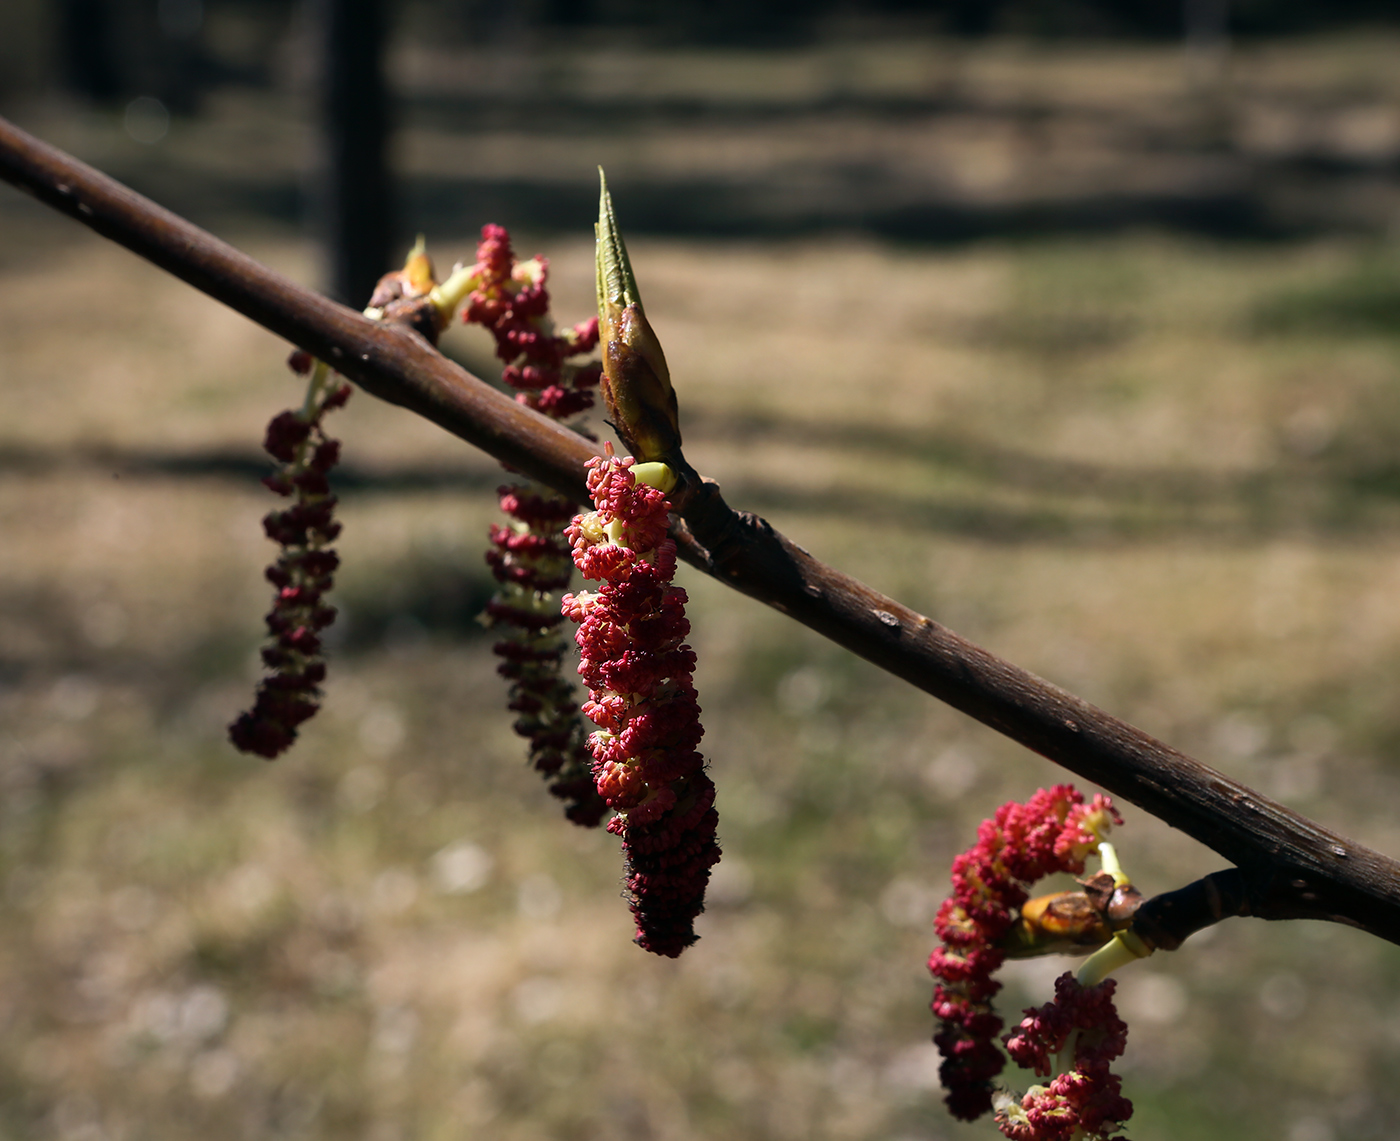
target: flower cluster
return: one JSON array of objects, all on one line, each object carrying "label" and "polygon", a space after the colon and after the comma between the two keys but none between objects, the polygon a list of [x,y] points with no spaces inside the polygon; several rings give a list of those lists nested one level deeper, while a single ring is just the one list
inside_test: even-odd
[{"label": "flower cluster", "polygon": [[694,653],[683,641],[689,632],[684,591],[671,584],[676,562],[675,543],[667,535],[669,504],[663,491],[674,479],[668,467],[612,456],[589,460],[588,486],[596,511],[578,516],[568,528],[574,560],[585,577],[603,582],[598,592],[565,595],[563,613],[582,624],[576,636],[582,655],[579,670],[591,692],[583,710],[600,728],[589,737],[597,791],[617,813],[607,828],[623,839],[629,901],[637,926],[636,942],[648,951],[674,958],[695,941],[694,919],[701,911],[710,869],[721,857],[716,834],[715,791],[697,747],[703,732],[693,683]]},{"label": "flower cluster", "polygon": [[941,905],[935,924],[942,945],[934,950],[927,965],[938,980],[931,1009],[941,1022],[934,1040],[944,1058],[940,1072],[952,1115],[970,1121],[992,1109],[992,1080],[1002,1070],[1005,1060],[994,1042],[1003,1025],[990,1002],[1002,985],[992,976],[1006,958],[1003,942],[1018,921],[1020,908],[1028,899],[1027,887],[1044,876],[1057,872],[1082,873],[1086,857],[1095,851],[1112,822],[1121,822],[1108,799],[1097,794],[1088,805],[1073,786],[1061,785],[1039,791],[1025,804],[1011,802],[999,808],[994,818],[982,821],[975,846],[955,859],[952,870],[954,894]]},{"label": "flower cluster", "polygon": [[[508,708],[519,714],[514,730],[529,741],[530,764],[551,780],[549,791],[567,803],[566,817],[585,827],[598,824],[606,810],[590,776],[586,734],[573,685],[560,674],[565,648],[556,593],[567,586],[573,569],[563,528],[578,510],[576,503],[527,481],[500,487],[500,506],[512,521],[506,526],[492,524],[487,561],[500,586],[484,617],[505,635],[493,648],[502,661],[497,670],[512,683]],[[461,313],[464,322],[484,325],[495,338],[497,355],[504,361],[503,379],[517,390],[517,401],[558,419],[591,407],[600,365],[574,365],[567,358],[590,352],[597,345],[597,320],[591,319],[558,336],[552,330],[546,286],[548,267],[544,258],[515,262],[506,229],[491,224],[483,228],[476,265],[471,268],[473,288]]]},{"label": "flower cluster", "polygon": [[548,260],[540,257],[521,262],[514,259],[508,232],[499,225],[484,225],[472,275],[476,283],[462,312],[463,322],[485,326],[495,339],[497,356],[504,362],[502,381],[517,390],[516,400],[559,420],[592,407],[594,389],[598,385],[603,367],[597,362],[581,365],[569,363],[569,358],[591,352],[598,344],[598,319],[594,316],[556,335],[549,315]]},{"label": "flower cluster", "polygon": [[1133,1112],[1132,1103],[1121,1095],[1121,1077],[1110,1072],[1110,1063],[1122,1054],[1126,1044],[1127,1026],[1119,1017],[1112,1001],[1116,983],[1110,979],[1088,988],[1083,986],[1068,972],[1056,980],[1054,1002],[1024,1011],[1026,1016],[1005,1042],[1012,1059],[1042,1076],[1051,1076],[1056,1058],[1072,1053],[1072,1066],[1045,1085],[1036,1085],[1018,1102],[1011,1098],[998,1109],[997,1122],[1002,1133],[1016,1141],[1069,1141],[1073,1138],[1096,1139],[1118,1132]]},{"label": "flower cluster", "polygon": [[254,706],[229,726],[229,738],[238,750],[273,759],[296,740],[298,726],[316,713],[326,669],[321,656],[321,632],[333,622],[337,611],[323,601],[339,559],[328,546],[340,534],[341,525],[332,518],[337,499],[331,494],[327,474],[339,459],[339,441],[326,437],[321,422],[325,413],[346,403],[352,389],[333,375],[326,365],[298,350],[288,362],[297,374],[311,373],[305,404],[299,411],[283,411],[270,422],[263,447],[280,464],[276,472],[262,480],[273,492],[295,500],[289,508],[269,513],[263,520],[266,536],[282,548],[278,558],[264,573],[277,592],[266,622],[273,641],[262,650],[262,661],[272,671],[258,686]]}]

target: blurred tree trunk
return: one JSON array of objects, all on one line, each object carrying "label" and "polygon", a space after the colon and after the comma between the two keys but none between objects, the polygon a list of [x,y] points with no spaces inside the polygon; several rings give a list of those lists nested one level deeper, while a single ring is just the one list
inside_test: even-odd
[{"label": "blurred tree trunk", "polygon": [[155,11],[157,36],[152,37],[151,49],[156,53],[157,87],[161,99],[174,114],[192,114],[197,110],[203,91],[213,78],[212,69],[203,49],[201,39],[204,21],[204,0],[157,0]]},{"label": "blurred tree trunk", "polygon": [[124,91],[114,25],[114,14],[106,0],[62,0],[59,12],[59,43],[61,72],[64,83],[69,90],[96,102],[115,101]]},{"label": "blurred tree trunk", "polygon": [[1229,24],[1230,14],[1229,0],[1183,0],[1183,30],[1188,76],[1196,86],[1209,88],[1218,85],[1224,77],[1230,48]]},{"label": "blurred tree trunk", "polygon": [[383,0],[318,0],[323,65],[322,102],[326,161],[323,173],[324,224],[329,256],[329,289],[333,297],[359,309],[367,303],[378,277],[390,267],[393,224],[387,155],[389,111],[383,58],[388,28]]}]

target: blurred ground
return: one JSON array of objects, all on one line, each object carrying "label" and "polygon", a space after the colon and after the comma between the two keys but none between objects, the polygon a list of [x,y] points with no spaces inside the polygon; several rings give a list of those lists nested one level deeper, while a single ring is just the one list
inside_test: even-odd
[{"label": "blurred ground", "polygon": [[[678,963],[655,961],[631,945],[614,840],[569,826],[521,761],[477,612],[491,589],[480,558],[498,469],[434,429],[360,395],[331,427],[346,443],[339,636],[324,710],[292,754],[269,767],[232,753],[223,728],[250,696],[266,594],[258,438],[269,415],[299,399],[277,340],[16,194],[0,193],[0,793],[0,1138],[627,1138],[971,1138],[994,1130],[953,1124],[939,1107],[924,963],[950,860],[998,803],[1060,778],[1060,771],[684,567],[725,851],[697,943]],[[607,163],[648,303],[679,384],[691,461],[818,555],[1363,843],[1400,853],[1400,466],[1400,263],[1391,237],[1400,136],[1393,40],[1263,47],[1235,61],[1236,102],[1194,103],[1168,50],[958,49],[955,86],[916,68],[848,66],[854,103],[828,100],[829,73],[797,56],[574,59],[575,99],[494,109],[462,94],[491,62],[400,53],[411,108],[400,152],[412,225],[427,224],[441,262],[469,256],[475,226],[500,219],[552,258],[557,316],[571,322],[590,311],[592,166]],[[1122,974],[1134,1138],[1386,1138],[1400,1110],[1400,951],[1338,926],[1235,921]],[[38,101],[10,109],[23,123],[145,187],[296,278],[315,280],[315,259],[294,225],[308,132],[291,88],[223,96],[153,147],[132,141],[117,118]],[[1126,805],[1119,850],[1145,891],[1167,890],[1221,865],[1213,855]],[[1246,232],[1172,206],[1246,171]],[[1004,1011],[1047,998],[1055,962],[1011,970]],[[958,208],[962,238],[878,221]],[[681,109],[626,119],[638,75]],[[449,350],[486,372],[485,343],[456,333]],[[552,133],[538,126],[571,100],[583,109]],[[739,125],[712,92],[745,106]]]},{"label": "blurred ground", "polygon": [[[399,131],[394,146],[404,236],[422,229],[444,237],[475,233],[477,216],[543,233],[574,234],[596,215],[596,167],[604,164],[615,189],[629,199],[636,233],[770,238],[845,231],[904,241],[964,242],[988,236],[1116,233],[1146,225],[1236,240],[1386,230],[1400,208],[1400,83],[1394,64],[1397,36],[1383,32],[1244,45],[1214,73],[1187,66],[1174,46],[848,38],[785,52],[621,48],[595,35],[565,44],[523,41],[468,48],[446,44],[430,29],[408,27],[389,58]],[[232,11],[213,10],[208,38],[228,72],[260,64],[278,78],[273,87],[216,87],[192,121],[137,99],[126,112],[92,111],[49,97],[14,98],[7,114],[200,222],[237,218],[296,223],[304,210],[318,148],[306,116],[314,107],[309,45],[300,31],[269,45],[262,25],[239,26]]]}]

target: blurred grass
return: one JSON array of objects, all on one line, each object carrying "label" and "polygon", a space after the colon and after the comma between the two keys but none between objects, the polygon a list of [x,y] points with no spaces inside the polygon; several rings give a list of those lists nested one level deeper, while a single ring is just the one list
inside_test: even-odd
[{"label": "blurred grass", "polygon": [[1309,283],[1264,300],[1255,318],[1262,333],[1349,336],[1400,336],[1400,270],[1389,257],[1373,255],[1362,257],[1344,268],[1333,279]]},{"label": "blurred grass", "polygon": [[[484,633],[470,619],[489,588],[480,559],[498,468],[423,423],[359,395],[330,427],[346,444],[339,634],[325,708],[290,756],[269,767],[231,753],[223,729],[251,694],[265,593],[256,446],[268,416],[298,399],[278,341],[26,201],[2,200],[0,471],[0,1138],[661,1138],[960,1138],[995,1134],[948,1120],[939,1103],[924,962],[950,862],[996,805],[1064,774],[768,611],[685,569],[724,850],[697,945],[674,964],[632,947],[613,838],[569,827],[521,759]],[[1087,240],[984,241],[949,252],[845,238],[738,243],[637,239],[632,255],[681,392],[691,461],[811,550],[992,648],[1359,840],[1400,853],[1400,478],[1400,344],[1385,313],[1395,289],[1395,245],[1343,236],[1244,246],[1135,231]],[[1234,921],[1122,974],[1134,1138],[1386,1138],[1400,1110],[1400,952],[1340,926]],[[1119,850],[1146,891],[1167,890],[1220,865],[1217,858],[1127,805]],[[549,242],[557,315],[571,322],[590,310],[591,251],[583,235]],[[310,249],[278,230],[246,229],[231,238],[297,278],[312,277]],[[1003,1011],[1045,1000],[1059,961],[1011,968]],[[456,333],[450,351],[486,368],[482,342]]]}]

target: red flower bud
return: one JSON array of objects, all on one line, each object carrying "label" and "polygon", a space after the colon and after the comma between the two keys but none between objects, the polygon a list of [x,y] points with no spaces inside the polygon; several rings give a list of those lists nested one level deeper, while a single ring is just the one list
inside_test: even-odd
[{"label": "red flower bud", "polygon": [[353,390],[349,383],[342,383],[326,396],[321,408],[322,412],[342,407],[348,402]]},{"label": "red flower bud", "polygon": [[308,438],[313,426],[290,409],[279,414],[269,423],[265,436],[264,449],[275,458],[285,463],[291,463],[295,458],[296,449]]},{"label": "red flower bud", "polygon": [[339,462],[340,442],[334,439],[325,439],[316,448],[309,463],[310,469],[320,473],[326,473]]},{"label": "red flower bud", "polygon": [[279,635],[279,644],[286,648],[308,656],[316,655],[320,650],[320,640],[307,626],[300,626]]}]

